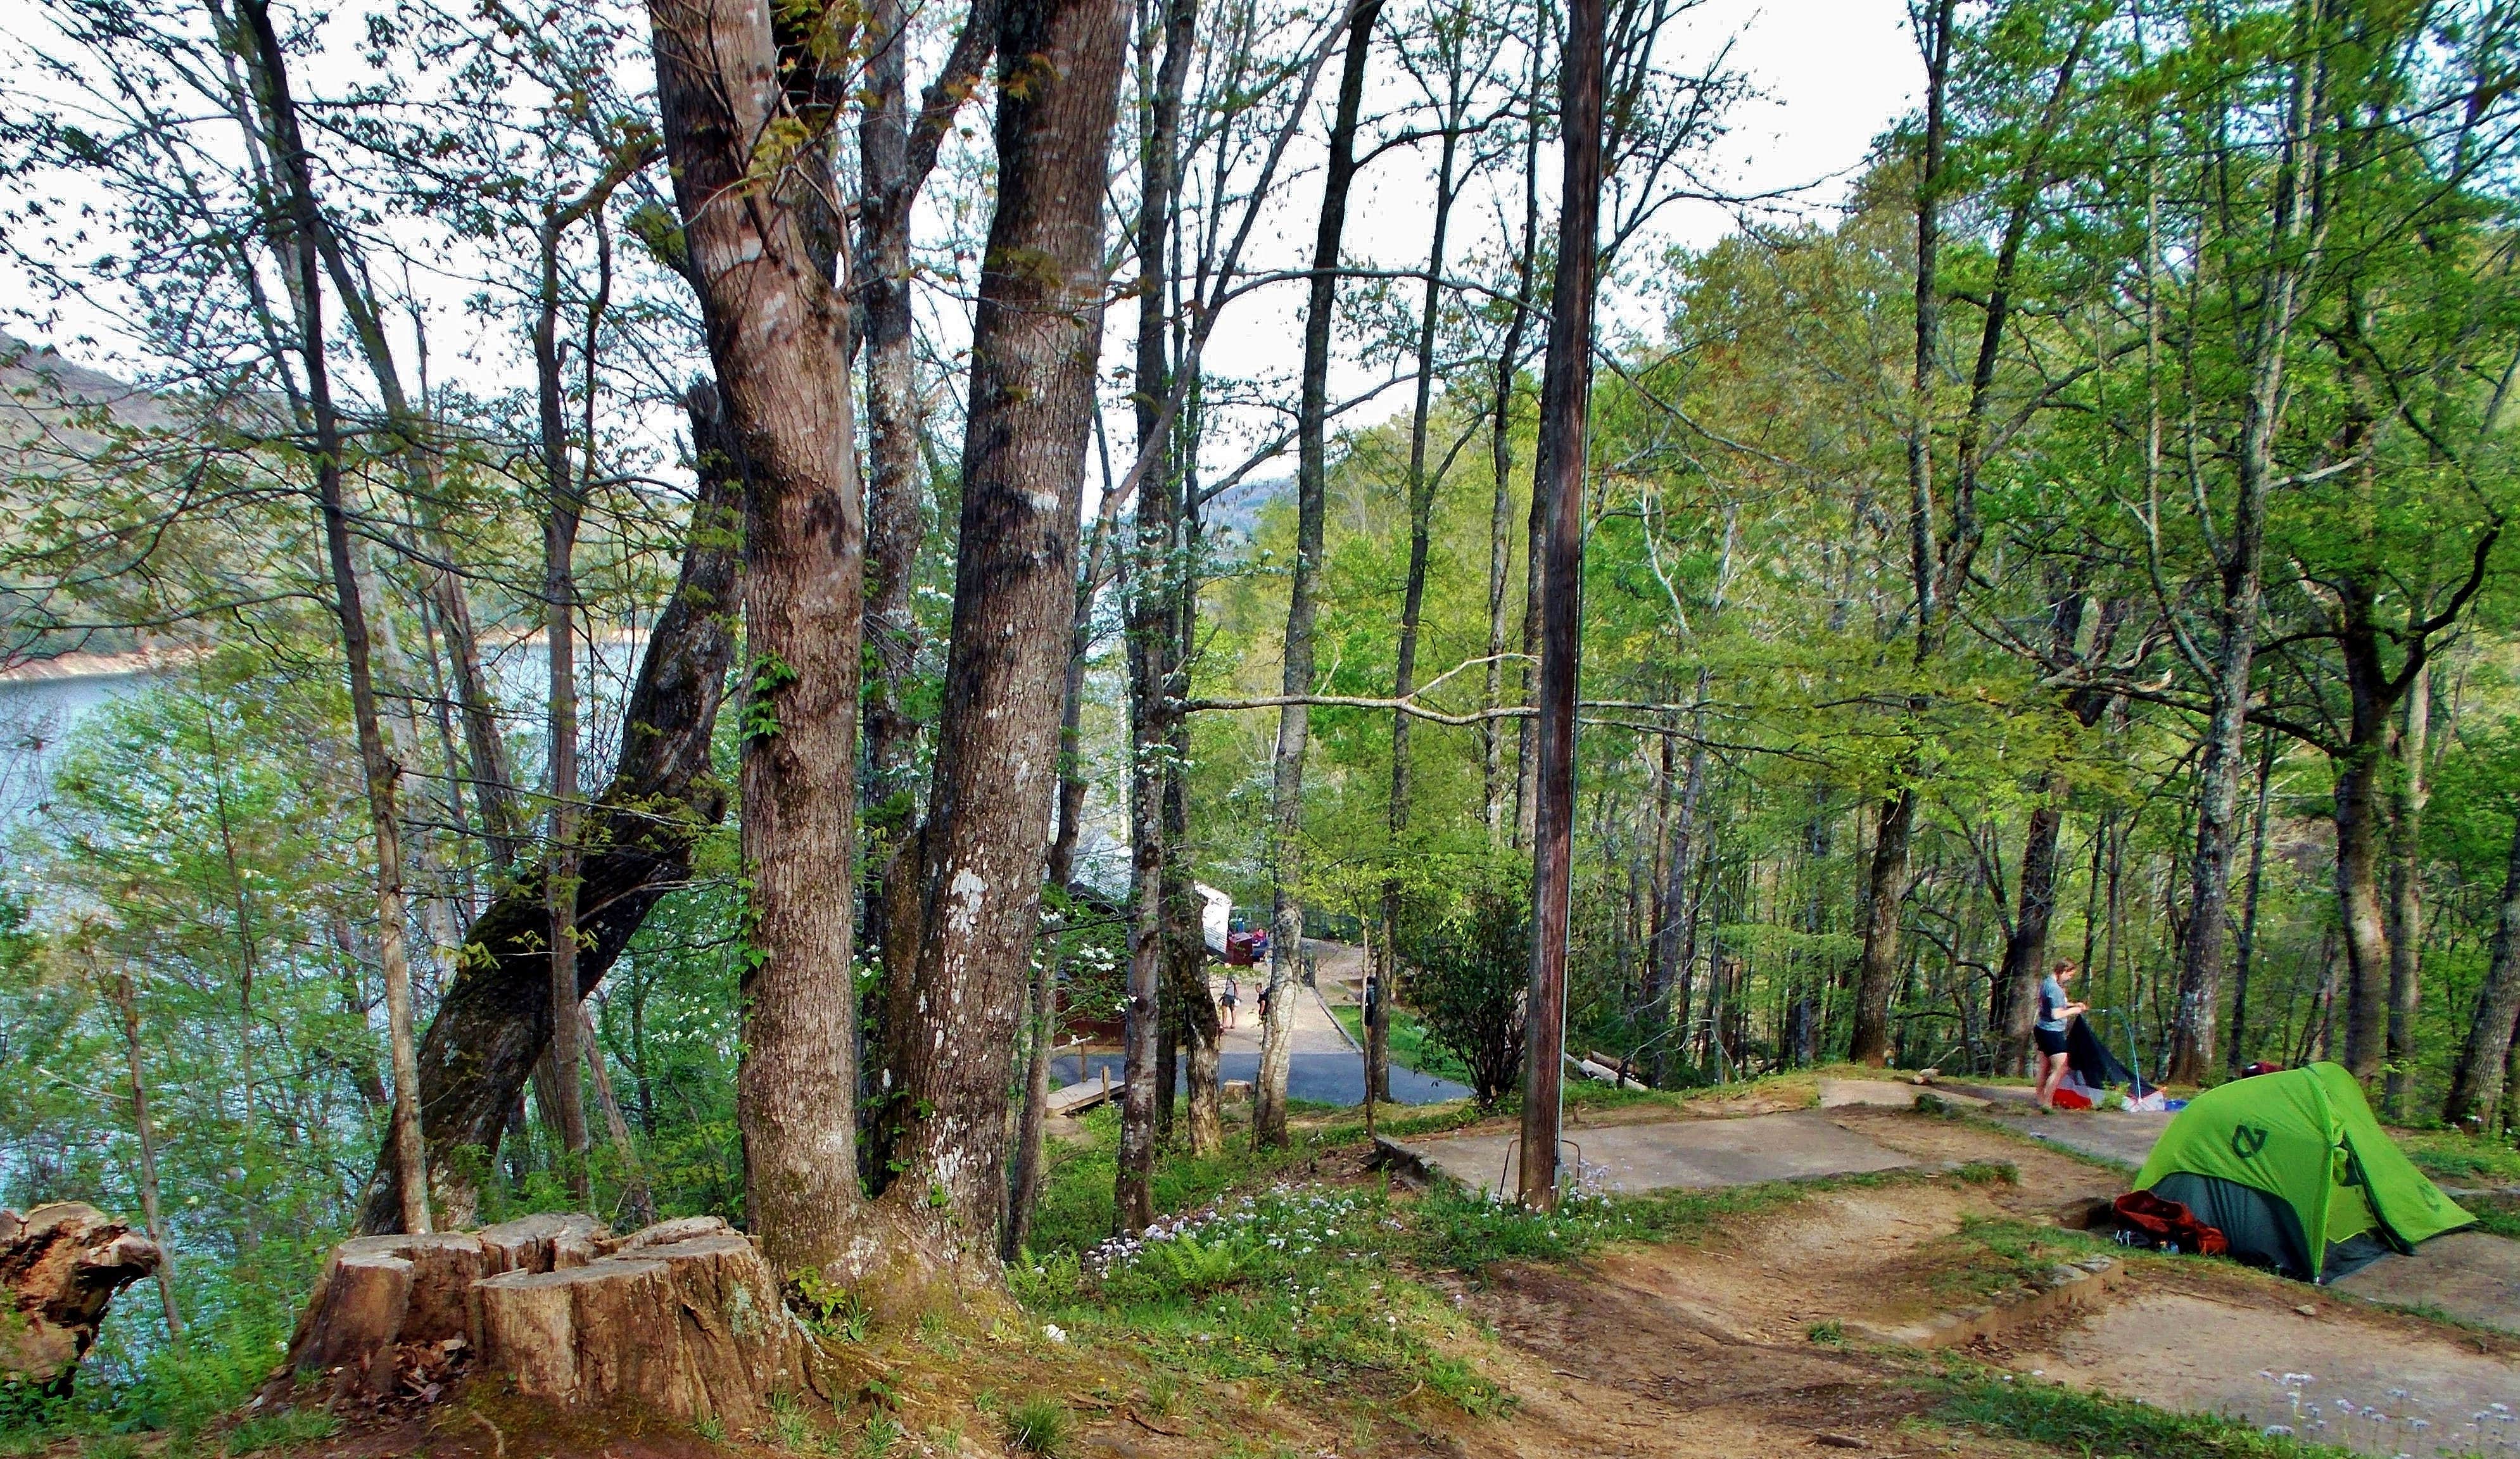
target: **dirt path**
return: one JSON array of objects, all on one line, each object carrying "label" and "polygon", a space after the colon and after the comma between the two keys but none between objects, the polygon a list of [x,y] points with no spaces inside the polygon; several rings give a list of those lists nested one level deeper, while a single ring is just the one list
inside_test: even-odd
[{"label": "dirt path", "polygon": [[[2017,1182],[1977,1184],[1946,1179],[1823,1190],[1779,1211],[1731,1221],[1699,1242],[1614,1251],[1583,1264],[1500,1267],[1463,1299],[1499,1335],[1507,1382],[1523,1403],[1513,1423],[1462,1426],[1458,1453],[1508,1455],[1733,1456],[1812,1454],[1824,1434],[1862,1441],[1874,1454],[2022,1455],[2019,1444],[1943,1429],[1929,1417],[1939,1400],[1918,1383],[1919,1358],[1898,1348],[1814,1342],[1814,1332],[1914,1329],[1941,1312],[1987,1310],[1987,1290],[2020,1280],[1978,1234],[2072,1223],[2091,1202],[2114,1193],[2122,1175],[1975,1125],[1884,1111],[1837,1111],[1845,1127],[1924,1164],[2002,1161],[2017,1169]],[[2019,1372],[2022,1382],[2060,1381],[2162,1405],[2295,1426],[2302,1436],[2384,1455],[2494,1449],[2483,1430],[2515,1438],[2516,1424],[2494,1425],[2491,1402],[2520,1403],[2520,1345],[2356,1304],[2267,1275],[2172,1259],[2114,1264],[2091,1306],[2074,1310],[2024,1300],[2020,1328],[1977,1340],[1968,1356]]]}]

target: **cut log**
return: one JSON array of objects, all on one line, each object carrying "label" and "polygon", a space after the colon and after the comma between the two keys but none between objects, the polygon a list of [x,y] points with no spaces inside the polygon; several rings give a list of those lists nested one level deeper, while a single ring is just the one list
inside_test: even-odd
[{"label": "cut log", "polygon": [[289,1374],[330,1377],[334,1397],[382,1402],[407,1393],[428,1402],[468,1350],[483,1369],[507,1376],[521,1394],[568,1407],[633,1403],[687,1421],[716,1420],[735,1430],[766,1425],[773,1395],[829,1386],[816,1382],[811,1340],[784,1305],[780,1285],[749,1240],[713,1216],[659,1222],[617,1241],[586,1215],[545,1215],[511,1221],[474,1233],[357,1238],[336,1247],[292,1345],[291,1360],[267,1397],[285,1394]]},{"label": "cut log", "polygon": [[731,1232],[642,1249],[641,1256],[668,1263],[678,1301],[682,1343],[693,1375],[714,1413],[732,1426],[766,1422],[770,1395],[803,1389],[804,1334],[784,1306],[779,1284],[748,1239]]},{"label": "cut log", "polygon": [[484,1364],[512,1379],[520,1393],[565,1406],[578,1406],[627,1397],[685,1417],[698,1418],[681,1388],[669,1268],[665,1262],[631,1259],[607,1259],[587,1265],[543,1273],[516,1272],[486,1279],[474,1287]]},{"label": "cut log", "polygon": [[0,1209],[0,1285],[16,1320],[0,1321],[0,1379],[33,1385],[54,1395],[69,1393],[78,1362],[92,1345],[111,1300],[123,1288],[156,1272],[163,1255],[153,1241],[83,1203],[57,1203],[34,1208],[23,1215]]}]

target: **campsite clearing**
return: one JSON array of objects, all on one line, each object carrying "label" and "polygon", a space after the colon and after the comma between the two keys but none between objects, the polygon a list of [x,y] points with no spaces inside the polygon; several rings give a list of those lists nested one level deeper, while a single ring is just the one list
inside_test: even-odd
[{"label": "campsite clearing", "polygon": [[[2128,1252],[2078,1228],[2093,1206],[2129,1188],[2133,1174],[2052,1136],[2142,1121],[2145,1152],[2167,1118],[2079,1111],[2030,1119],[1944,1118],[1843,1097],[1835,1108],[1708,1119],[1646,1106],[1607,1111],[1569,1128],[1590,1166],[1623,1162],[1630,1189],[1705,1187],[1723,1170],[1802,1181],[1805,1192],[1684,1243],[1608,1251],[1581,1263],[1495,1266],[1461,1295],[1508,1349],[1501,1376],[1552,1443],[1458,1431],[1465,1453],[1745,1454],[1800,1451],[1825,1431],[1894,1453],[1977,1444],[1953,1429],[1930,1375],[1988,1371],[2025,1392],[2053,1386],[2293,1428],[2302,1437],[2390,1456],[2487,1449],[2470,1416],[2520,1397],[2520,1244],[2479,1233],[2452,1233],[2329,1290],[2215,1260]],[[1473,1188],[1497,1181],[1508,1131],[1477,1127],[1448,1137],[1406,1142],[1436,1175],[1460,1164]],[[1864,1152],[1834,1172],[1807,1168],[1838,1150]]]},{"label": "campsite clearing", "polygon": [[[1994,1384],[2018,1407],[2070,1405],[2055,1387],[2272,1424],[2295,1422],[2300,1436],[2382,1455],[2429,1456],[2484,1448],[2468,1416],[2520,1393],[2520,1342],[2335,1298],[2323,1290],[2225,1262],[2123,1252],[2071,1225],[2091,1204],[2124,1189],[2125,1176],[1980,1122],[1855,1107],[1827,1112],[1844,1132],[1904,1157],[1906,1171],[1810,1182],[1797,1200],[1730,1218],[1688,1242],[1615,1249],[1581,1262],[1501,1264],[1462,1291],[1466,1309],[1491,1324],[1505,1352],[1490,1367],[1517,1396],[1526,1424],[1447,1429],[1467,1454],[1747,1455],[1812,1452],[1822,1433],[1859,1441],[1875,1453],[2033,1453],[1958,1421],[1950,1385]],[[1943,1329],[1957,1315],[1970,1330],[1958,1347],[1875,1342],[1871,1335]],[[2082,1278],[2104,1266],[2072,1304],[2051,1300],[2067,1266]],[[1972,1178],[1921,1174],[1959,1165]],[[1985,1177],[2008,1163],[2015,1180]],[[2336,1397],[2358,1405],[2341,1422]]]}]

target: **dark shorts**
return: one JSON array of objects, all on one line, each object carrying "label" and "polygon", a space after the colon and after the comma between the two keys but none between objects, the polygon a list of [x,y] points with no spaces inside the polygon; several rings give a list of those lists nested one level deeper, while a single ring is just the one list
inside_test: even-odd
[{"label": "dark shorts", "polygon": [[2067,1053],[2066,1032],[2061,1030],[2049,1030],[2043,1028],[2034,1028],[2034,1036],[2037,1047],[2044,1056],[2052,1056]]},{"label": "dark shorts", "polygon": [[1229,993],[1222,995],[1220,999],[1222,1006],[1229,1008],[1236,1006],[1238,995]]}]

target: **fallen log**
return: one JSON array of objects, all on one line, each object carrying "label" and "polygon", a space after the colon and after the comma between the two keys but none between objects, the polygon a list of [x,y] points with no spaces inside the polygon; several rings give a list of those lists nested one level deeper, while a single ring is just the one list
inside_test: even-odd
[{"label": "fallen log", "polygon": [[0,1209],[0,1288],[4,1288],[16,1320],[0,1322],[0,1381],[33,1385],[50,1395],[68,1394],[79,1361],[91,1347],[110,1303],[123,1288],[156,1272],[163,1258],[159,1248],[146,1236],[81,1203],[56,1203],[33,1208],[24,1214]]}]

